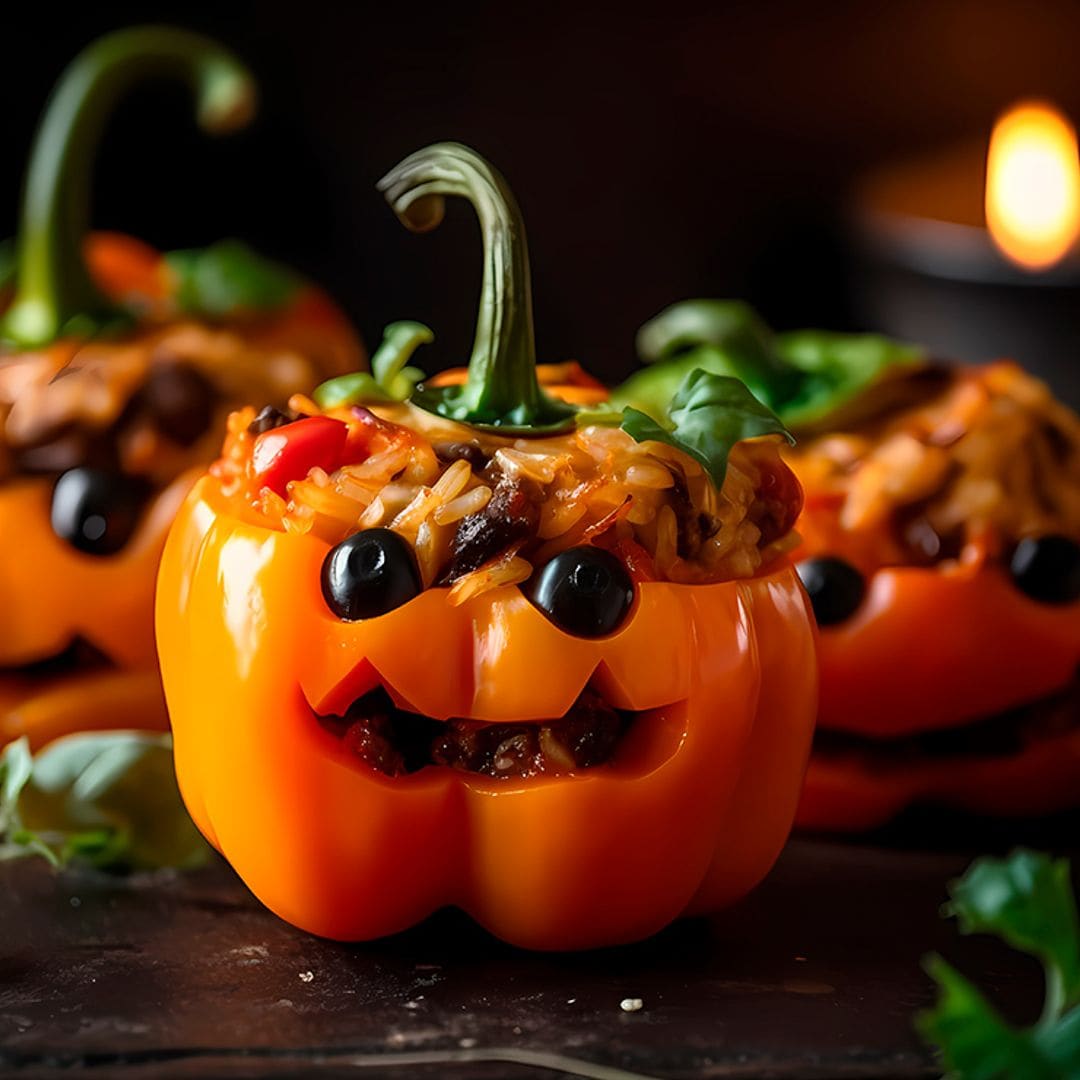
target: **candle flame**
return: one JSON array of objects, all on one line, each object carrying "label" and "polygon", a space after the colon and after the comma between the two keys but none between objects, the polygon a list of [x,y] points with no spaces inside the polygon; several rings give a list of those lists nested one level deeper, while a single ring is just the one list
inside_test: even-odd
[{"label": "candle flame", "polygon": [[991,136],[988,155],[985,206],[987,223],[994,242],[1010,260],[1028,270],[1044,270],[1059,262],[1071,249],[1080,235],[1080,168],[1076,130],[1058,110],[1041,102],[1025,102],[1014,107],[998,119]]}]

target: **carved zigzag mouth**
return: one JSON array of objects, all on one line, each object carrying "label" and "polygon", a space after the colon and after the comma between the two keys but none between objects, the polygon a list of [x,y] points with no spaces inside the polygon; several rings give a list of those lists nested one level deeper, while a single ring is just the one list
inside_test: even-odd
[{"label": "carved zigzag mouth", "polygon": [[0,677],[15,677],[21,682],[36,683],[59,679],[70,675],[109,670],[116,666],[106,654],[77,634],[66,647],[51,655],[20,665],[0,666]]},{"label": "carved zigzag mouth", "polygon": [[382,681],[356,698],[341,712],[320,712],[307,703],[319,725],[338,739],[354,758],[383,775],[397,777],[440,766],[502,779],[571,775],[613,763],[623,743],[643,718],[667,712],[668,708],[638,711],[616,708],[592,684],[586,686],[562,716],[548,719],[490,722],[460,717],[434,719],[410,707]]}]

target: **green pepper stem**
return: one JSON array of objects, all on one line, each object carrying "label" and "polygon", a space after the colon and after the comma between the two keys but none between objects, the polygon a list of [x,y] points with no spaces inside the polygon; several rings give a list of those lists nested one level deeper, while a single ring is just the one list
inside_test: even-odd
[{"label": "green pepper stem", "polygon": [[106,35],[81,52],[64,72],[47,105],[35,139],[25,183],[17,241],[17,285],[14,299],[0,326],[0,336],[16,344],[30,347],[45,344],[65,332],[90,333],[124,316],[103,297],[87,271],[82,248],[89,220],[91,163],[107,119],[115,105],[133,85],[151,76],[170,76],[188,82],[196,97],[198,123],[209,133],[227,132],[244,125],[254,113],[256,95],[253,77],[232,53],[203,35],[166,27],[137,27]]},{"label": "green pepper stem", "polygon": [[463,197],[473,205],[481,226],[484,256],[480,306],[467,380],[461,387],[419,388],[414,402],[450,418],[476,425],[529,433],[572,426],[573,409],[548,397],[538,384],[530,275],[524,224],[511,191],[502,176],[475,151],[456,143],[440,143],[411,154],[377,184],[404,225],[416,233],[430,231],[443,220],[446,194]]}]

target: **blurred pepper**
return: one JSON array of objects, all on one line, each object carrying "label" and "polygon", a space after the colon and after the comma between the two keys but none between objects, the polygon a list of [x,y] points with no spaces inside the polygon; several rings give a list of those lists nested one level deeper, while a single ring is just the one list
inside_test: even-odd
[{"label": "blurred pepper", "polygon": [[232,54],[206,37],[156,26],[117,31],[86,48],[63,74],[48,104],[32,150],[9,281],[10,295],[0,325],[0,524],[0,743],[25,733],[36,746],[70,730],[111,727],[163,728],[166,722],[152,636],[152,595],[164,533],[194,476],[214,456],[229,408],[254,393],[283,407],[291,394],[317,379],[358,367],[363,355],[348,322],[323,293],[233,240],[195,251],[161,255],[142,242],[116,233],[87,233],[90,167],[111,108],[135,84],[154,75],[178,78],[192,87],[201,127],[216,134],[244,124],[254,111],[255,85],[248,71]]}]

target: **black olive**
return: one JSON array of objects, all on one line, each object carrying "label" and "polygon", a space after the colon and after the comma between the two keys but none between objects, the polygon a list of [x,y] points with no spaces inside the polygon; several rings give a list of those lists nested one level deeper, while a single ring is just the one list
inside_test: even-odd
[{"label": "black olive", "polygon": [[632,605],[634,597],[633,584],[622,562],[610,553],[592,546],[582,546],[564,551],[553,558],[540,569],[531,591],[532,600],[553,623],[569,633],[583,637],[599,637],[614,632],[625,619]]},{"label": "black olive", "polygon": [[865,582],[859,571],[844,560],[832,557],[825,557],[806,560],[798,564],[797,571],[810,599],[819,626],[829,626],[843,622],[859,608],[865,593]]},{"label": "black olive", "polygon": [[1033,599],[1047,604],[1066,604],[1080,599],[1080,543],[1059,534],[1021,539],[1015,549],[1009,566],[1014,582],[1020,590]]},{"label": "black olive", "polygon": [[112,555],[121,549],[135,530],[146,491],[145,482],[118,472],[80,467],[62,473],[54,486],[51,507],[51,524],[56,535],[84,553],[101,556]]},{"label": "black olive", "polygon": [[357,533],[338,544],[327,555],[323,564],[321,577],[323,594],[329,608],[341,619],[351,621],[383,615],[409,601],[421,591],[421,581],[411,546],[399,535],[386,528],[374,528]]},{"label": "black olive", "polygon": [[247,429],[249,433],[256,436],[290,423],[297,419],[297,415],[290,410],[286,413],[270,405],[266,405],[249,425]]},{"label": "black olive", "polygon": [[214,388],[203,374],[187,363],[160,363],[152,367],[142,391],[142,399],[155,425],[166,437],[183,446],[191,446],[207,431],[212,422],[216,394]]}]

